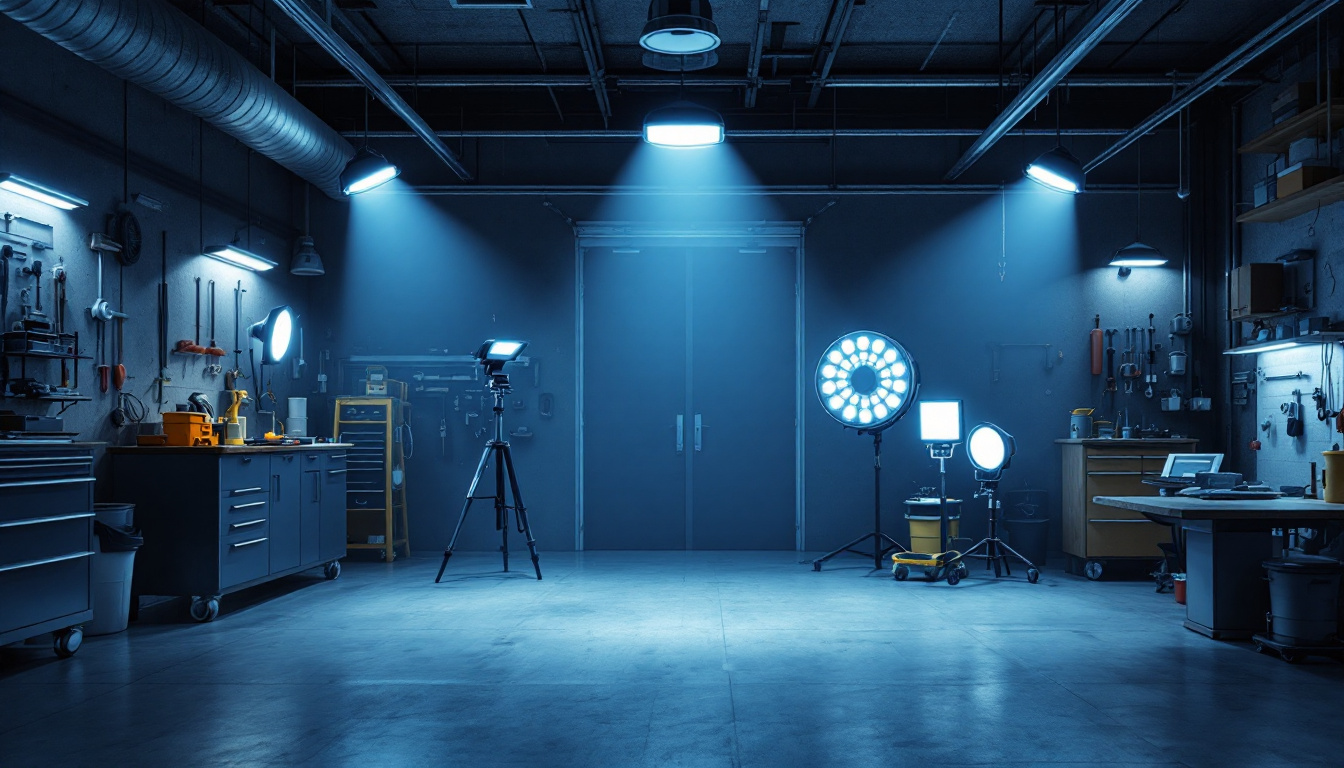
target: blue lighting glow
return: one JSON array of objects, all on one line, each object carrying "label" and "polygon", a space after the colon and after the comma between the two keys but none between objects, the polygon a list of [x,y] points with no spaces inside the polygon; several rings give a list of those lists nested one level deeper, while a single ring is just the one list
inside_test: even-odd
[{"label": "blue lighting glow", "polygon": [[918,379],[913,360],[900,344],[885,335],[870,331],[856,331],[836,339],[822,355],[816,375],[816,384],[819,398],[829,414],[846,426],[869,431],[877,431],[885,428],[902,417],[916,398]]}]

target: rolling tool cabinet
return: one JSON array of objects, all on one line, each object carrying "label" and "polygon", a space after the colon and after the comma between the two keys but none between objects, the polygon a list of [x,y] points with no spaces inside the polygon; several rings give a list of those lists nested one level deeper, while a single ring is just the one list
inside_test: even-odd
[{"label": "rolling tool cabinet", "polygon": [[1062,530],[1064,551],[1069,557],[1069,571],[1075,572],[1080,561],[1082,574],[1093,580],[1100,578],[1107,561],[1114,559],[1161,559],[1162,553],[1158,544],[1171,541],[1171,529],[1148,519],[1140,513],[1097,504],[1092,500],[1098,496],[1157,496],[1157,489],[1142,482],[1144,478],[1159,476],[1170,453],[1188,453],[1194,451],[1197,439],[1061,439],[1063,480]]},{"label": "rolling tool cabinet", "polygon": [[370,397],[343,397],[336,400],[334,438],[350,445],[347,499],[347,548],[353,550],[377,550],[381,559],[394,561],[398,548],[409,557],[405,474],[404,469],[403,428],[409,418],[410,405],[400,398]]},{"label": "rolling tool cabinet", "polygon": [[82,623],[92,619],[91,580],[94,481],[92,452],[102,443],[53,443],[17,440],[0,442],[0,645],[52,633],[56,653],[64,658],[74,654],[82,642]]},{"label": "rolling tool cabinet", "polygon": [[296,446],[147,446],[112,448],[113,492],[117,500],[136,504],[136,521],[146,540],[135,561],[134,594],[192,596],[191,616],[199,622],[215,619],[223,595],[321,565],[328,580],[340,575],[339,559],[345,556],[345,501],[348,446],[340,443]]}]

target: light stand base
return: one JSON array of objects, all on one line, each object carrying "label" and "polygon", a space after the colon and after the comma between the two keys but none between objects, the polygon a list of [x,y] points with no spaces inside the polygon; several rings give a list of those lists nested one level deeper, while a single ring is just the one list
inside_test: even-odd
[{"label": "light stand base", "polygon": [[983,495],[989,496],[989,535],[960,555],[955,561],[962,561],[968,558],[985,560],[985,570],[994,569],[996,579],[1003,575],[1011,576],[1010,559],[1016,559],[1027,566],[1026,576],[1029,583],[1037,583],[1040,576],[1039,569],[1029,560],[1002,541],[997,535],[999,504],[992,486],[984,485],[982,489]]},{"label": "light stand base", "polygon": [[874,530],[812,561],[813,570],[819,572],[823,563],[843,553],[851,553],[865,557],[869,556],[869,552],[855,549],[856,546],[870,539],[874,540],[872,553],[874,570],[880,570],[885,567],[882,561],[885,556],[896,549],[903,552],[909,551],[892,537],[881,531],[881,465],[880,461],[882,436],[881,431],[872,432],[874,440],[874,464],[875,484],[874,507]]}]

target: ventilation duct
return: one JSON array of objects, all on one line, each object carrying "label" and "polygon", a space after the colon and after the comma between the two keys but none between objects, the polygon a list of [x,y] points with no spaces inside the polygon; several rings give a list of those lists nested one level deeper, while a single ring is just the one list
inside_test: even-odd
[{"label": "ventilation duct", "polygon": [[354,153],[354,147],[231,48],[162,0],[0,0],[0,11],[76,55],[202,119],[335,198],[340,198],[339,175]]}]

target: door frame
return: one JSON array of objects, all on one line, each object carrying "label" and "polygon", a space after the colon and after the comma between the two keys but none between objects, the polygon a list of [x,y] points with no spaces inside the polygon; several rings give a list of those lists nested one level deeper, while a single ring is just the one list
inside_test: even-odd
[{"label": "door frame", "polygon": [[774,247],[793,248],[795,254],[795,551],[803,551],[806,522],[805,508],[804,435],[805,424],[803,406],[808,379],[804,375],[805,307],[805,255],[804,238],[806,225],[802,222],[750,222],[710,224],[689,228],[638,222],[601,221],[581,221],[574,224],[575,304],[576,329],[575,386],[575,550],[584,551],[585,455],[584,408],[585,390],[584,251],[591,247],[630,248],[663,246]]}]

